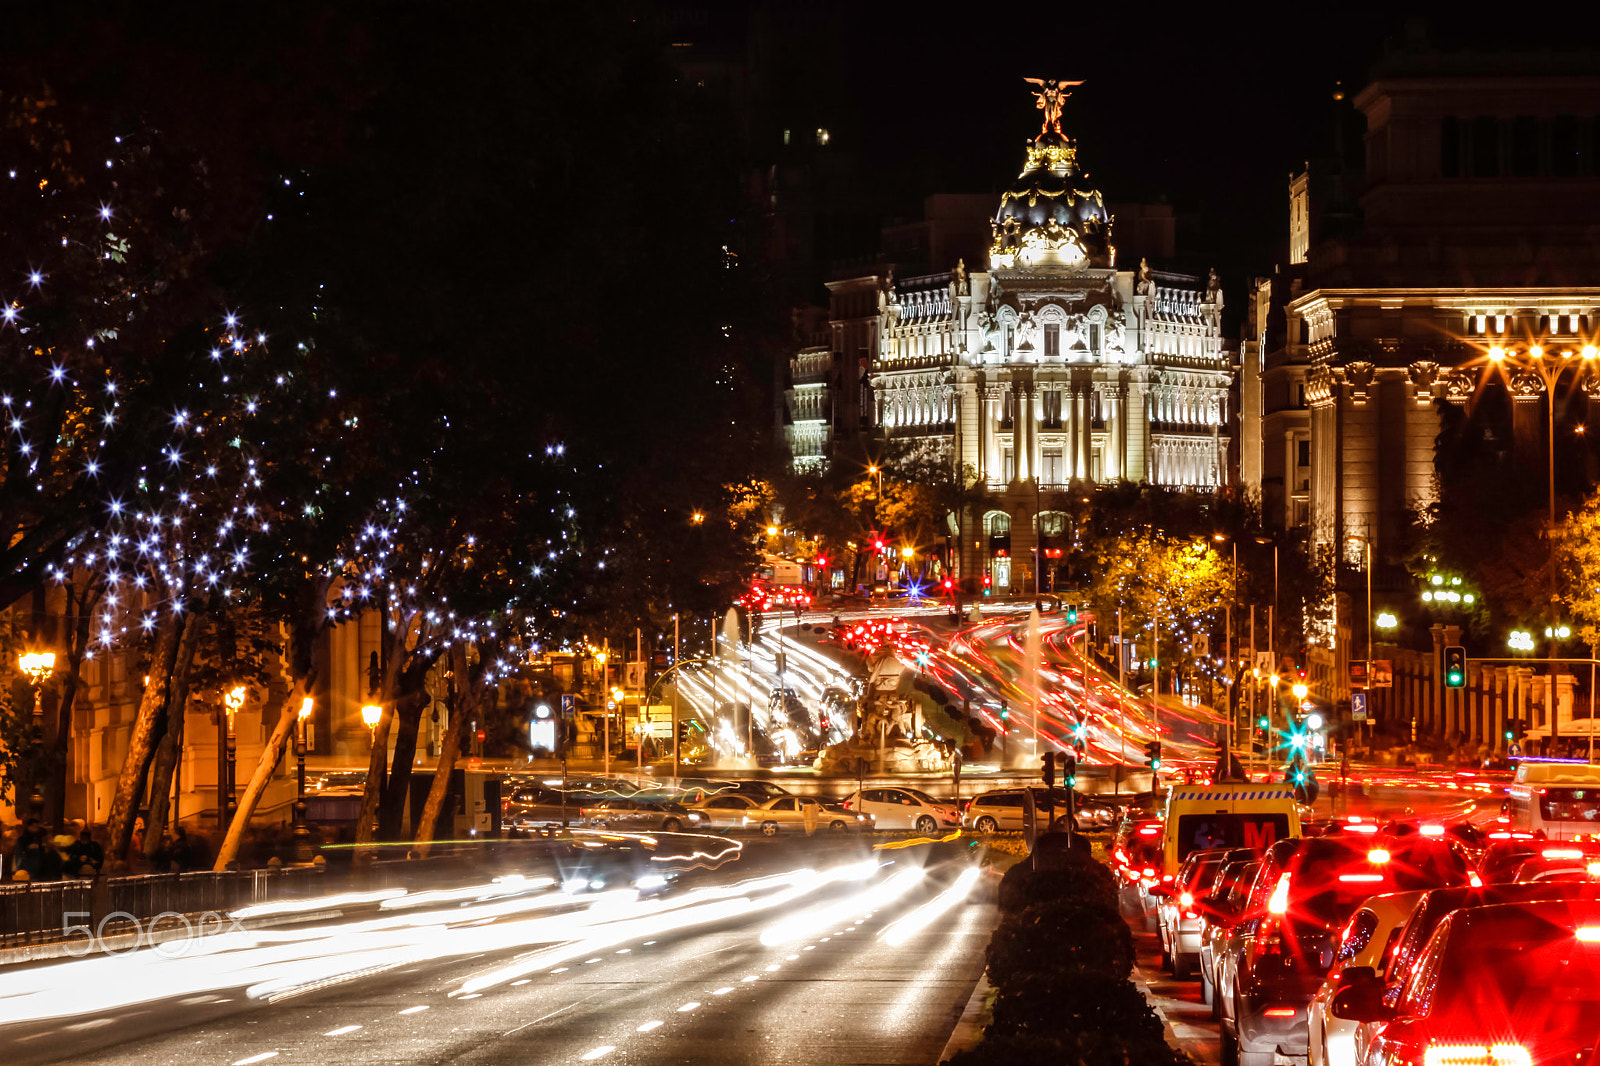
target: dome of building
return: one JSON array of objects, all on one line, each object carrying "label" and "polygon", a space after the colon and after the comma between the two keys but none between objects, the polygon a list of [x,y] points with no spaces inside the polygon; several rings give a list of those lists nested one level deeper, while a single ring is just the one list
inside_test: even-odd
[{"label": "dome of building", "polygon": [[1015,182],[1003,193],[992,223],[994,236],[990,266],[1004,268],[1054,265],[1109,267],[1114,266],[1114,249],[1110,243],[1111,219],[1099,191],[1090,186],[1076,164],[1076,143],[1048,128],[1028,145],[1026,164]]}]

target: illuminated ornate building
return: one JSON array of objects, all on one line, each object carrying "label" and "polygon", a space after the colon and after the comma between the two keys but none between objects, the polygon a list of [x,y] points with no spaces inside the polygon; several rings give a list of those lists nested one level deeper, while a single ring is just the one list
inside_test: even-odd
[{"label": "illuminated ornate building", "polygon": [[[1415,608],[1416,592],[1402,566],[1400,539],[1412,515],[1438,498],[1440,433],[1469,422],[1482,425],[1480,449],[1545,485],[1547,394],[1536,375],[1486,370],[1486,355],[1493,346],[1568,354],[1573,368],[1600,331],[1600,121],[1600,72],[1590,57],[1443,54],[1422,48],[1391,53],[1352,102],[1366,120],[1364,174],[1322,164],[1290,179],[1290,262],[1251,292],[1241,356],[1241,482],[1260,496],[1268,525],[1306,528],[1316,549],[1336,555],[1360,573],[1369,539],[1374,559],[1375,610]],[[1557,490],[1581,491],[1584,469],[1583,423],[1600,411],[1585,392],[1595,380],[1582,372],[1565,374],[1557,388]],[[1342,664],[1351,650],[1363,654],[1362,590],[1353,584],[1325,690],[1332,699],[1348,695]],[[1482,718],[1459,727],[1469,736],[1499,736]],[[1433,608],[1432,621],[1452,624],[1448,612]],[[1448,731],[1424,713],[1423,727]]]},{"label": "illuminated ornate building", "polygon": [[958,567],[964,575],[991,574],[996,586],[1034,587],[1034,551],[1064,533],[1072,490],[1093,483],[1131,481],[1210,491],[1227,483],[1232,366],[1219,332],[1223,299],[1218,280],[1164,272],[1142,261],[1136,269],[1117,269],[1112,215],[1077,163],[1077,146],[1058,129],[1063,87],[1048,81],[1037,95],[1047,119],[1028,149],[1022,172],[1001,197],[986,234],[987,271],[970,268],[962,256],[940,273],[898,279],[892,267],[832,282],[828,344],[803,347],[791,358],[786,430],[797,468],[820,468],[832,459],[863,464],[874,452],[864,441],[892,438],[947,461],[952,476],[982,484],[992,500],[981,515],[963,516]]}]

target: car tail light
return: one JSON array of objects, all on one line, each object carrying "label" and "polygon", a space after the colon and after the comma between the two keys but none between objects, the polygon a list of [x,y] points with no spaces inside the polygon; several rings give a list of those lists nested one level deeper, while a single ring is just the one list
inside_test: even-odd
[{"label": "car tail light", "polygon": [[1471,872],[1469,875],[1469,887],[1476,888],[1483,888],[1483,883],[1477,872]]},{"label": "car tail light", "polygon": [[1378,827],[1374,824],[1370,823],[1359,823],[1345,826],[1347,832],[1351,832],[1367,834],[1374,834],[1378,831]]},{"label": "car tail light", "polygon": [[1189,908],[1193,906],[1194,900],[1192,894],[1188,892],[1184,892],[1180,894],[1179,901],[1180,906],[1184,908]]},{"label": "car tail light", "polygon": [[1377,865],[1381,865],[1390,861],[1391,855],[1387,850],[1379,848],[1369,851],[1367,858],[1369,862]]},{"label": "car tail light", "polygon": [[1173,881],[1173,875],[1168,874],[1161,877],[1162,881],[1167,882]]},{"label": "car tail light", "polygon": [[1519,1044],[1496,1044],[1492,1045],[1434,1045],[1425,1049],[1423,1061],[1424,1066],[1531,1066],[1532,1058],[1528,1051]]},{"label": "car tail light", "polygon": [[1276,915],[1284,915],[1288,909],[1288,899],[1291,882],[1291,876],[1290,872],[1283,872],[1269,899],[1267,907],[1269,913]]},{"label": "car tail light", "polygon": [[1153,878],[1155,874],[1154,868],[1144,868],[1141,875],[1148,878]]},{"label": "car tail light", "polygon": [[1269,1008],[1263,1012],[1265,1017],[1282,1018],[1293,1017],[1296,1013],[1296,1008],[1281,1007],[1283,1008]]},{"label": "car tail light", "polygon": [[1425,825],[1420,827],[1420,832],[1422,836],[1437,837],[1442,836],[1444,832],[1444,827],[1439,825]]},{"label": "car tail light", "polygon": [[853,800],[847,799],[843,801],[842,806],[845,810],[849,810],[853,809],[852,804]]},{"label": "car tail light", "polygon": [[1580,849],[1547,848],[1541,852],[1542,857],[1548,859],[1580,859],[1584,857],[1584,852]]},{"label": "car tail light", "polygon": [[1155,835],[1158,833],[1158,829],[1152,826],[1148,826],[1140,829],[1138,834],[1147,836],[1151,835]]},{"label": "car tail light", "polygon": [[1366,873],[1364,874],[1344,874],[1339,877],[1339,882],[1354,883],[1372,883],[1384,881],[1383,875],[1372,873]]},{"label": "car tail light", "polygon": [[1578,927],[1574,932],[1575,937],[1581,942],[1588,943],[1600,943],[1600,927],[1592,926]]}]

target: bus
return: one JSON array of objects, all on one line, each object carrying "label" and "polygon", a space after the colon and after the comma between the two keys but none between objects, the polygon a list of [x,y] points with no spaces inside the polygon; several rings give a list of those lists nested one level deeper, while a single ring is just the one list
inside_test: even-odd
[{"label": "bus", "polygon": [[1600,768],[1582,761],[1524,759],[1518,766],[1502,810],[1511,828],[1543,833],[1548,839],[1569,839],[1600,834]]}]

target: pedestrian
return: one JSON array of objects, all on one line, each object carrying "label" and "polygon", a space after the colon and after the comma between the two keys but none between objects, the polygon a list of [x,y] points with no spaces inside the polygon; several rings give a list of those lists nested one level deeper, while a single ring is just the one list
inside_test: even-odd
[{"label": "pedestrian", "polygon": [[25,874],[24,880],[39,880],[43,866],[43,850],[38,835],[38,830],[31,822],[22,829],[11,856],[13,870],[20,874]]},{"label": "pedestrian", "polygon": [[68,867],[70,876],[92,876],[99,873],[104,861],[104,848],[94,840],[90,830],[86,828],[81,831],[77,841],[73,843],[69,851]]},{"label": "pedestrian", "polygon": [[175,827],[170,847],[167,851],[166,856],[171,868],[177,872],[186,872],[192,868],[193,856],[191,843],[183,826],[179,825]]}]

